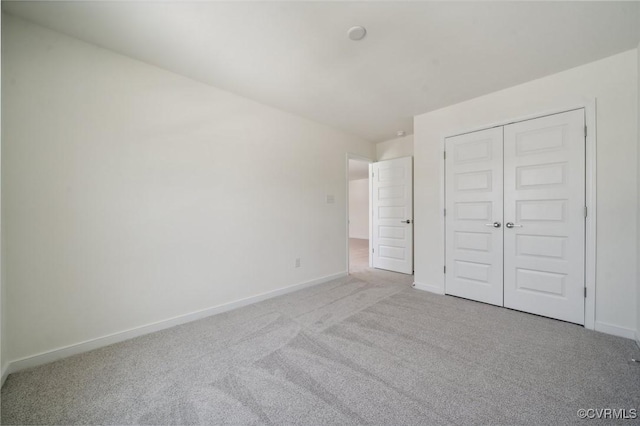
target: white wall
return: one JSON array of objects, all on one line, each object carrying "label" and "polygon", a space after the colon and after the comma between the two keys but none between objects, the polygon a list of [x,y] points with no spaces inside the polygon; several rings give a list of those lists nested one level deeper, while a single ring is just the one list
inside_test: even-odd
[{"label": "white wall", "polygon": [[408,135],[403,137],[397,138],[382,142],[376,144],[376,155],[377,161],[379,161],[397,158],[409,156],[413,156],[414,150],[414,135]]},{"label": "white wall", "polygon": [[369,188],[369,179],[357,179],[349,182],[349,238],[369,239],[369,198],[368,194]]},{"label": "white wall", "polygon": [[[6,237],[8,356],[14,360],[289,286],[346,271],[346,183],[345,158],[347,152],[373,158],[375,148],[370,143],[338,131],[10,17],[5,17],[3,41],[3,198]],[[326,195],[334,195],[334,204],[326,204]],[[295,258],[301,258],[301,268],[295,268]]]},{"label": "white wall", "polygon": [[629,219],[637,216],[637,182],[636,178],[638,141],[637,134],[637,50],[632,50],[589,64],[416,117],[414,121],[416,238],[415,243],[415,280],[419,284],[437,291],[444,291],[443,216],[442,207],[443,136],[478,128],[494,123],[583,103],[597,97],[597,211],[598,219],[597,242],[596,327],[627,336],[633,335],[636,325],[636,221]]}]

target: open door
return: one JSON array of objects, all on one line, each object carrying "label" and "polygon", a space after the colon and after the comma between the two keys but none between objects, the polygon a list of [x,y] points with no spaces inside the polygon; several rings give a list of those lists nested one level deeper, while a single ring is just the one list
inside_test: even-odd
[{"label": "open door", "polygon": [[413,180],[412,157],[401,158],[372,163],[372,261],[373,267],[407,274],[413,274]]}]

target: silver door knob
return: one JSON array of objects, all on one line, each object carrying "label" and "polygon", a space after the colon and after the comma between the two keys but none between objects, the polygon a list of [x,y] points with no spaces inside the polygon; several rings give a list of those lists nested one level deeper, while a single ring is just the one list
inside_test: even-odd
[{"label": "silver door knob", "polygon": [[521,227],[523,226],[519,224],[515,224],[513,223],[509,222],[505,224],[506,227],[511,229],[512,228],[517,227]]},{"label": "silver door knob", "polygon": [[491,226],[489,227],[499,228],[501,227],[501,223],[496,221],[497,222],[489,223],[485,224],[485,226]]},{"label": "silver door knob", "polygon": [[411,222],[411,220],[407,219],[408,220],[401,221],[401,223],[405,223],[410,224]]}]

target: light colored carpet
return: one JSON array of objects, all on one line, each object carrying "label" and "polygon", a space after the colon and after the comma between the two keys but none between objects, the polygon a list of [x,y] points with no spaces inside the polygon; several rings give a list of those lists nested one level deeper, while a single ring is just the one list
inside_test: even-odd
[{"label": "light colored carpet", "polygon": [[364,268],[345,278],[229,312],[11,375],[2,390],[2,423],[7,424],[276,424],[561,424],[578,422],[578,408],[640,408],[640,367],[629,360],[640,352],[633,341],[586,330],[579,326],[460,299],[410,289],[411,276]]}]

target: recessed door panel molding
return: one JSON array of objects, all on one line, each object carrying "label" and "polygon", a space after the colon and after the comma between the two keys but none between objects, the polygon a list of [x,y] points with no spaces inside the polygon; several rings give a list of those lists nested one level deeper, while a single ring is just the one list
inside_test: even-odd
[{"label": "recessed door panel molding", "polygon": [[379,237],[384,238],[404,240],[406,237],[406,230],[402,228],[396,227],[379,226]]},{"label": "recessed door panel molding", "polygon": [[400,199],[404,197],[404,186],[391,186],[389,187],[385,187],[379,188],[378,192],[378,196],[380,200],[389,199]]},{"label": "recessed door panel molding", "polygon": [[396,181],[400,181],[407,177],[407,171],[405,170],[403,165],[384,165],[379,170],[378,182],[383,183],[393,182]]},{"label": "recessed door panel molding", "polygon": [[532,199],[525,200],[514,200],[512,207],[512,214],[510,218],[517,222],[533,222],[539,224],[542,222],[567,222],[566,211],[567,199],[558,200]]},{"label": "recessed door panel molding", "polygon": [[585,158],[584,109],[566,112],[504,126],[504,208],[505,222],[513,223],[513,227],[504,227],[504,306],[584,325],[585,249]]},{"label": "recessed door panel molding", "polygon": [[445,163],[446,232],[445,236],[446,254],[445,293],[580,324],[585,324],[584,290],[585,286],[585,121],[583,108],[445,139],[446,152]]},{"label": "recessed door panel molding", "polygon": [[453,149],[454,157],[454,164],[459,165],[468,162],[489,161],[492,157],[492,138],[481,140],[475,140],[471,142],[457,144]]},{"label": "recessed door panel molding", "polygon": [[567,242],[567,238],[559,236],[519,234],[516,237],[516,245],[517,251],[516,255],[522,257],[528,257],[526,256],[548,259],[555,259],[559,261],[567,261],[567,255],[566,250]]},{"label": "recessed door panel molding", "polygon": [[492,170],[484,170],[482,171],[478,171],[463,173],[459,173],[455,174],[455,190],[458,192],[468,191],[481,192],[490,192],[492,189]]},{"label": "recessed door panel molding", "polygon": [[561,299],[566,300],[566,288],[565,281],[568,275],[559,273],[545,272],[537,270],[533,270],[517,268],[515,272],[516,281],[515,284],[516,291],[523,293],[525,298],[528,295],[538,295],[545,298],[549,296]]},{"label": "recessed door panel molding", "polygon": [[468,250],[484,252],[490,252],[492,247],[491,244],[492,238],[492,234],[487,232],[455,232],[454,241],[454,248],[457,250]]},{"label": "recessed door panel molding", "polygon": [[407,213],[406,207],[402,206],[378,206],[377,212],[380,219],[388,219],[390,220],[395,219],[402,220],[406,217]]},{"label": "recessed door panel molding", "polygon": [[468,281],[473,281],[472,286],[476,283],[480,283],[483,285],[490,286],[492,266],[491,264],[487,264],[475,262],[461,261],[456,261],[454,264],[454,274],[456,278]]},{"label": "recessed door panel molding", "polygon": [[378,162],[372,165],[372,250],[372,264],[374,268],[384,269],[409,274],[413,274],[413,181],[412,156],[397,159]]},{"label": "recessed door panel molding", "polygon": [[502,223],[503,184],[502,179],[503,139],[502,128],[495,128],[478,132],[447,138],[446,143],[446,212],[446,293],[501,306],[503,302]]},{"label": "recessed door panel molding", "polygon": [[521,157],[529,155],[535,155],[563,150],[566,136],[566,128],[564,124],[554,124],[536,129],[531,130],[530,132],[517,134],[512,142],[516,156]]},{"label": "recessed door panel molding", "polygon": [[456,220],[487,221],[493,219],[493,204],[491,201],[475,202],[454,202],[451,204],[453,205],[452,212]]},{"label": "recessed door panel molding", "polygon": [[560,187],[567,184],[567,163],[553,163],[545,164],[523,166],[516,168],[516,186],[519,190],[543,188],[543,186],[547,188],[556,186]]}]

